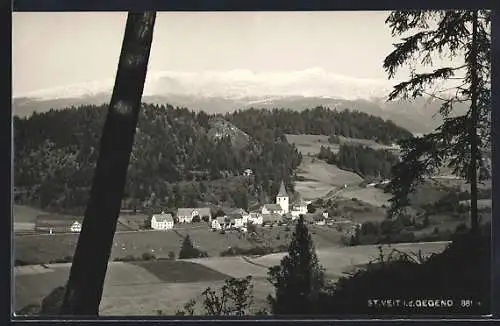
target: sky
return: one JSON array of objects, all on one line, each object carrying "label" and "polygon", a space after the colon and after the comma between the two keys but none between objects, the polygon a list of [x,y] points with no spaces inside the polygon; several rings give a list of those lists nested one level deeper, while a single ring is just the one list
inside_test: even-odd
[{"label": "sky", "polygon": [[[172,71],[195,74],[214,71],[223,72],[242,70],[257,74],[263,74],[316,69],[332,74],[355,78],[387,80],[387,75],[382,67],[383,58],[392,51],[395,42],[384,22],[389,13],[378,11],[324,12],[161,12],[157,14],[148,72]],[[19,12],[13,14],[13,96],[43,89],[114,78],[120,53],[126,19],[126,12]]]}]

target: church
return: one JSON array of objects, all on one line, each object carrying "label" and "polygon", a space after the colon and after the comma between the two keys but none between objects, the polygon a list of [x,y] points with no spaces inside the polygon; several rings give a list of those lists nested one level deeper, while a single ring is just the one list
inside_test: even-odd
[{"label": "church", "polygon": [[299,216],[307,213],[307,204],[305,201],[301,200],[296,201],[292,206],[290,203],[290,197],[287,191],[283,181],[282,181],[278,192],[276,196],[276,200],[275,204],[265,204],[262,208],[262,214],[276,214],[283,215],[290,214],[294,220],[296,218]]}]

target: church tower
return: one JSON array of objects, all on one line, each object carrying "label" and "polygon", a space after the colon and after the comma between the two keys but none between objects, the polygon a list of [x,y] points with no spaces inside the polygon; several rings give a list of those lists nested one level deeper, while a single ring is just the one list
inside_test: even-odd
[{"label": "church tower", "polygon": [[276,197],[276,204],[280,205],[286,215],[289,211],[289,197],[287,192],[283,181],[282,180],[279,191]]}]

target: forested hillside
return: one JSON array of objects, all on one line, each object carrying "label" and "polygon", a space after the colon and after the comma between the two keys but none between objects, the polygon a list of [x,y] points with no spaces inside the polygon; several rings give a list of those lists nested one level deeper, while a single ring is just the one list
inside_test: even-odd
[{"label": "forested hillside", "polygon": [[[175,188],[173,184],[180,181],[199,180],[213,180],[238,175],[248,168],[254,171],[250,192],[256,196],[272,194],[281,178],[292,188],[291,177],[301,161],[301,157],[293,145],[288,144],[283,135],[268,138],[266,129],[251,130],[246,135],[233,126],[226,128],[218,120],[216,134],[212,130],[214,117],[201,112],[195,113],[186,109],[144,104],[140,116],[128,174],[126,196],[136,207],[153,201],[157,204],[166,203],[170,197],[176,197],[176,201],[170,203],[176,206],[191,204],[199,198],[173,195]],[[15,155],[15,186],[28,191],[23,200],[43,208],[68,209],[85,206],[98,153],[99,141],[108,106],[82,106],[82,107],[51,111],[26,118],[14,118]],[[234,144],[236,135],[239,140]]]},{"label": "forested hillside", "polygon": [[265,110],[267,109],[256,109],[240,110],[226,115],[226,119],[232,122],[241,129],[246,132],[257,129],[266,129],[270,131],[274,131],[275,135],[284,133],[287,134],[339,135],[347,137],[373,140],[382,144],[390,145],[400,139],[410,137],[412,134],[407,130],[398,126],[389,120],[386,121],[379,117],[356,111],[344,110],[342,111],[332,110],[322,107],[317,107],[313,109],[307,109],[299,112],[291,110],[281,109]]},{"label": "forested hillside", "polygon": [[390,178],[392,166],[393,166],[399,161],[398,157],[389,151],[384,149],[373,149],[366,146],[341,144],[338,153],[335,153],[328,147],[321,146],[318,158],[325,160],[328,164],[336,164],[339,168],[357,173],[363,177],[373,177]]},{"label": "forested hillside", "polygon": [[[348,111],[338,112],[322,108],[297,112],[289,110],[255,110],[239,111],[223,116],[191,111],[185,108],[175,108],[169,105],[143,104],[136,133],[126,185],[125,202],[128,208],[135,208],[166,205],[170,207],[191,206],[205,201],[213,195],[190,191],[183,194],[175,184],[182,181],[205,182],[241,175],[245,169],[253,169],[254,175],[245,188],[244,193],[231,191],[229,196],[223,196],[224,201],[241,202],[241,196],[264,199],[274,195],[281,180],[292,190],[295,171],[300,164],[302,157],[295,147],[286,140],[284,133],[335,134],[376,140],[386,143],[390,143],[409,134],[406,130],[382,119],[361,113]],[[107,109],[106,105],[98,106],[89,105],[35,114],[27,118],[14,117],[15,157],[15,186],[24,190],[21,200],[25,203],[47,209],[70,211],[85,207],[97,157],[100,137]]]}]

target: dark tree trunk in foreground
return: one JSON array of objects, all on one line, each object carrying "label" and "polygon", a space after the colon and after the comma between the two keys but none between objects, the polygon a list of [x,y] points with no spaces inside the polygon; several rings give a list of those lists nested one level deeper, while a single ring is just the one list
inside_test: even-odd
[{"label": "dark tree trunk in foreground", "polygon": [[470,82],[471,104],[471,116],[472,116],[470,128],[471,146],[470,180],[471,192],[470,209],[471,221],[471,231],[475,233],[478,232],[478,206],[477,202],[478,198],[478,185],[477,164],[478,146],[477,125],[479,118],[477,106],[478,92],[478,75],[477,71],[478,67],[477,56],[477,39],[478,17],[478,13],[475,9],[472,14],[472,27],[471,62],[470,61],[471,69]]},{"label": "dark tree trunk in foreground", "polygon": [[61,310],[61,315],[98,315],[105,277],[125,185],[127,172],[140,108],[150,51],[156,14],[154,11],[144,13],[129,13],[127,20],[123,43],[113,92],[101,139],[99,156],[96,167],[89,200],[85,213],[82,229],[79,237]]}]

